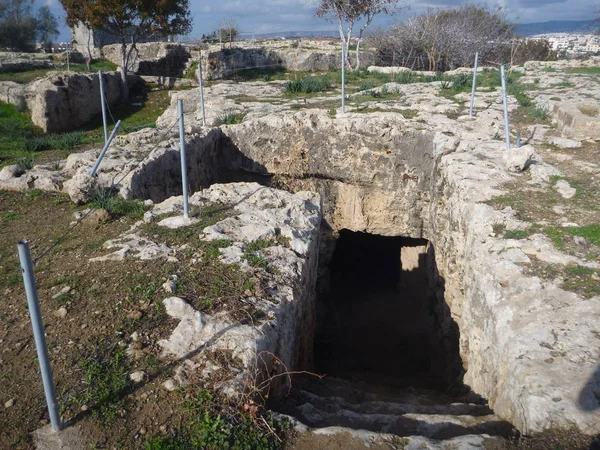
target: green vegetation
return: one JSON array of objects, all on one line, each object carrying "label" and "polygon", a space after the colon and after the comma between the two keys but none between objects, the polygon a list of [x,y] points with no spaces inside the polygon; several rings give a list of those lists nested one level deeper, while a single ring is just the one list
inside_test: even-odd
[{"label": "green vegetation", "polygon": [[600,279],[598,271],[577,265],[572,265],[567,268],[567,276],[563,284],[564,288],[581,294],[587,298],[590,298],[600,294]]},{"label": "green vegetation", "polygon": [[217,450],[275,450],[281,448],[281,440],[273,431],[280,433],[286,430],[286,424],[275,422],[270,414],[260,415],[254,405],[247,408],[253,412],[241,412],[244,408],[237,405],[228,400],[218,397],[207,391],[201,391],[183,404],[183,409],[190,413],[187,422],[175,435],[166,437],[155,437],[147,441],[144,446],[144,450],[189,450],[194,449]]},{"label": "green vegetation", "polygon": [[276,245],[277,245],[277,242],[269,240],[257,240],[247,244],[244,251],[243,259],[247,261],[250,265],[254,267],[258,267],[262,268],[266,270],[268,266],[266,259],[260,254],[260,250]]},{"label": "green vegetation", "polygon": [[[4,72],[0,73],[0,81],[12,81],[21,84],[27,84],[35,80],[46,76],[53,72],[67,70],[67,66],[65,62],[62,69],[51,68],[53,69],[36,69],[19,72]],[[100,59],[92,61],[89,72],[85,64],[70,64],[70,70],[74,72],[85,73],[96,73],[100,70],[107,72],[116,70],[118,66],[107,60]]]},{"label": "green vegetation", "polygon": [[[39,152],[56,150],[61,152],[59,156],[63,157],[80,145],[103,142],[104,136],[101,114],[77,131],[62,133],[55,133],[47,134],[32,123],[29,113],[24,111],[20,111],[13,105],[0,102],[0,165],[19,164],[24,170],[32,167]],[[109,121],[123,120],[119,133],[127,133],[143,128],[155,126],[155,120],[161,115],[169,104],[168,90],[152,90],[149,86],[144,90],[138,93],[137,103],[112,107]]]},{"label": "green vegetation", "polygon": [[116,218],[126,216],[135,219],[140,219],[149,208],[142,202],[138,200],[125,200],[114,191],[108,188],[96,187],[91,191],[89,204],[92,208],[99,209],[104,209],[112,216]]},{"label": "green vegetation", "polygon": [[118,344],[113,347],[107,345],[100,340],[91,346],[85,358],[80,361],[79,366],[83,372],[82,391],[73,399],[76,403],[88,405],[93,408],[93,414],[103,422],[109,422],[118,418],[122,409],[126,407],[126,395],[130,388],[130,381],[128,375],[129,364],[126,354],[126,349]]},{"label": "green vegetation", "polygon": [[566,73],[570,73],[591,74],[600,74],[600,67],[594,66],[596,67],[583,67],[567,68],[564,70]]},{"label": "green vegetation", "polygon": [[229,125],[238,124],[242,122],[245,116],[245,113],[232,110],[226,110],[218,117],[213,121],[213,126],[217,127],[223,125]]},{"label": "green vegetation", "polygon": [[278,66],[276,67],[244,69],[239,69],[234,72],[233,80],[237,82],[260,81],[268,82],[274,80],[280,80],[284,79],[287,72],[286,68],[283,66]]},{"label": "green vegetation", "polygon": [[331,88],[331,79],[327,76],[322,76],[318,77],[314,76],[309,76],[296,80],[289,81],[285,86],[285,93],[289,95],[308,94],[325,91]]},{"label": "green vegetation", "polygon": [[504,233],[504,239],[514,239],[518,240],[520,239],[524,239],[530,234],[530,230],[505,230]]}]

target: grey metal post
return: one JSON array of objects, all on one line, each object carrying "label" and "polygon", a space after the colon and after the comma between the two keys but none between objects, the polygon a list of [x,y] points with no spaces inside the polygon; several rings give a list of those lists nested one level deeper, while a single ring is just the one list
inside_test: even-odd
[{"label": "grey metal post", "polygon": [[345,44],[342,40],[342,56],[341,60],[342,68],[342,78],[341,85],[342,83],[341,90],[342,90],[341,97],[341,109],[342,113],[345,113]]},{"label": "grey metal post", "polygon": [[90,176],[93,177],[95,174],[105,154],[113,140],[121,124],[121,120],[119,120],[116,124],[110,136],[104,146],[98,158],[98,159],[93,167],[90,172]]},{"label": "grey metal post", "polygon": [[509,149],[510,147],[510,141],[509,122],[508,113],[507,98],[506,85],[504,65],[501,65],[501,78],[503,98],[504,116],[505,128],[505,132],[506,148]]},{"label": "grey metal post", "polygon": [[202,117],[203,126],[206,126],[205,103],[204,105],[203,81],[203,78],[201,61],[201,57],[200,56],[198,63],[198,72],[200,96],[201,103]]},{"label": "grey metal post", "polygon": [[478,52],[476,52],[475,55],[474,65],[474,69],[472,85],[472,90],[470,106],[469,111],[469,116],[473,116],[473,111],[475,95],[476,85],[477,72],[478,62]]},{"label": "grey metal post", "polygon": [[189,219],[188,191],[186,158],[185,145],[184,115],[183,102],[180,98],[178,101],[179,127],[180,131],[180,155],[181,165],[182,187],[183,199],[184,217]]},{"label": "grey metal post", "polygon": [[108,131],[106,111],[106,102],[105,98],[103,78],[101,69],[98,73],[101,101],[102,114],[104,130],[105,144],[108,140]]},{"label": "grey metal post", "polygon": [[18,250],[28,305],[36,348],[41,372],[46,401],[48,408],[52,427],[54,431],[59,431],[62,427],[50,363],[47,348],[43,323],[40,311],[39,302],[34,275],[28,241],[22,240],[18,242]]},{"label": "grey metal post", "polygon": [[517,136],[516,147],[519,148],[521,147],[521,135],[520,131],[517,131]]}]

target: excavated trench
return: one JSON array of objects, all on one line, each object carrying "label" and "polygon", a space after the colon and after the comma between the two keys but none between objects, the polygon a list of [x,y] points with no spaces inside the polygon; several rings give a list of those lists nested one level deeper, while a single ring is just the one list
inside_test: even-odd
[{"label": "excavated trench", "polygon": [[482,399],[462,384],[463,366],[459,353],[459,330],[449,313],[436,264],[433,245],[425,239],[383,236],[344,229],[339,232],[330,262],[321,272],[319,293],[316,304],[316,322],[314,338],[314,375],[297,376],[287,397],[272,405],[275,410],[294,416],[307,425],[315,428],[340,427],[406,436],[419,435],[434,439],[446,439],[464,435],[481,434],[508,436],[514,431],[512,425],[498,418]]},{"label": "excavated trench", "polygon": [[[299,167],[303,173],[277,173],[279,154],[257,157],[258,150],[242,149],[219,130],[213,130],[207,136],[189,141],[188,175],[192,192],[215,183],[252,181],[269,186],[274,175],[287,179],[289,190],[316,190],[322,194],[324,214],[320,244],[315,323],[307,323],[303,331],[314,336],[313,356],[299,355],[297,361],[312,361],[308,366],[293,368],[313,372],[324,377],[300,376],[293,379],[289,396],[279,399],[273,396],[272,409],[292,415],[307,425],[318,428],[338,426],[404,435],[419,435],[439,439],[469,434],[509,435],[514,427],[493,414],[485,401],[462,384],[463,366],[459,352],[459,328],[451,316],[443,278],[437,268],[434,244],[422,238],[431,232],[427,211],[432,194],[435,159],[432,155],[431,142],[417,136],[405,137],[406,152],[395,155],[384,149],[381,158],[397,158],[393,164],[377,159],[379,165],[396,167],[388,175],[371,177],[372,182],[344,182],[346,159],[341,159],[336,173],[318,175],[321,165],[312,169],[303,163],[304,153],[291,157],[289,167]],[[131,191],[137,198],[150,198],[156,202],[181,193],[177,150],[168,151],[148,162],[132,178]],[[319,143],[315,151],[325,151]],[[274,167],[268,160],[274,158]]]}]

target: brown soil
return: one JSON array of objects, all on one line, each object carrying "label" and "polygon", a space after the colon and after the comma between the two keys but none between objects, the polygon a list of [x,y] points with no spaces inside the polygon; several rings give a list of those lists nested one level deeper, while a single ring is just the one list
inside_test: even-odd
[{"label": "brown soil", "polygon": [[358,450],[366,449],[379,450],[389,450],[395,448],[403,448],[403,446],[396,447],[386,443],[371,443],[368,447],[362,438],[354,437],[349,433],[342,433],[330,435],[321,435],[308,432],[306,433],[297,433],[284,447],[285,450]]},{"label": "brown soil", "polygon": [[[169,274],[177,274],[177,268],[172,264],[139,261],[90,263],[89,258],[107,253],[100,248],[102,243],[124,231],[133,223],[132,219],[124,218],[95,226],[83,224],[75,228],[61,243],[38,262],[35,269],[38,290],[58,399],[63,418],[78,423],[89,446],[117,445],[121,448],[134,448],[140,445],[140,429],[151,436],[179,426],[178,396],[169,394],[160,385],[170,374],[172,366],[158,366],[156,341],[166,336],[176,325],[163,311],[159,302],[165,294],[158,290]],[[0,413],[0,448],[31,448],[31,442],[28,434],[47,423],[48,419],[17,254],[17,240],[28,238],[33,258],[67,231],[76,208],[62,195],[34,191],[30,194],[0,192],[0,224],[3,238],[0,242],[0,284],[4,297],[0,309],[0,377],[2,409]],[[95,404],[83,405],[80,400],[86,389],[82,364],[94,346],[108,352],[132,341],[129,336],[136,330],[140,335],[139,358],[128,363],[127,371],[144,370],[150,379],[137,390],[133,385],[127,390],[121,418],[107,422],[96,412]],[[67,308],[67,315],[62,319],[55,314],[60,307]],[[72,288],[67,294],[56,296],[66,285]],[[3,408],[8,399],[15,399],[13,407]]]}]

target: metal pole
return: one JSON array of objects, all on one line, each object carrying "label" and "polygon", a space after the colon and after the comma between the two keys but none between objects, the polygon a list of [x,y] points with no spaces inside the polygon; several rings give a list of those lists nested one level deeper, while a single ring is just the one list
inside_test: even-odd
[{"label": "metal pole", "polygon": [[472,85],[472,90],[470,106],[469,112],[469,116],[473,116],[473,111],[475,95],[476,85],[477,70],[478,64],[478,52],[476,52],[475,55],[474,65],[474,69]]},{"label": "metal pole", "polygon": [[509,126],[508,111],[507,100],[506,85],[504,65],[501,65],[501,78],[503,98],[504,113],[505,131],[506,148],[509,149],[510,147],[510,139]]},{"label": "metal pole", "polygon": [[116,124],[108,140],[105,144],[98,158],[98,159],[93,167],[90,172],[90,176],[93,177],[95,174],[105,154],[113,140],[121,124],[121,120],[119,120]]},{"label": "metal pole", "polygon": [[342,83],[341,104],[341,109],[342,113],[345,113],[345,44],[342,40],[342,56],[341,60],[342,66],[342,78],[341,85]]},{"label": "metal pole", "polygon": [[36,348],[41,372],[44,390],[52,427],[53,431],[59,431],[62,427],[50,363],[47,348],[43,323],[40,311],[38,297],[29,247],[28,241],[24,240],[18,241],[18,250],[28,305]]},{"label": "metal pole", "polygon": [[521,134],[519,130],[517,133],[517,136],[516,147],[519,148],[521,147]]},{"label": "metal pole", "polygon": [[201,105],[202,115],[202,120],[203,126],[207,127],[206,126],[206,121],[205,106],[204,102],[203,83],[203,78],[201,61],[201,57],[200,56],[198,63],[198,71],[199,85]]},{"label": "metal pole", "polygon": [[102,114],[104,130],[105,144],[108,140],[108,131],[106,111],[106,107],[104,90],[102,72],[100,69],[98,73],[101,101]]},{"label": "metal pole", "polygon": [[186,155],[185,150],[185,140],[184,119],[183,102],[180,98],[178,101],[179,127],[180,131],[180,154],[181,164],[182,186],[183,200],[184,216],[186,219],[189,218],[188,190],[187,175]]}]

